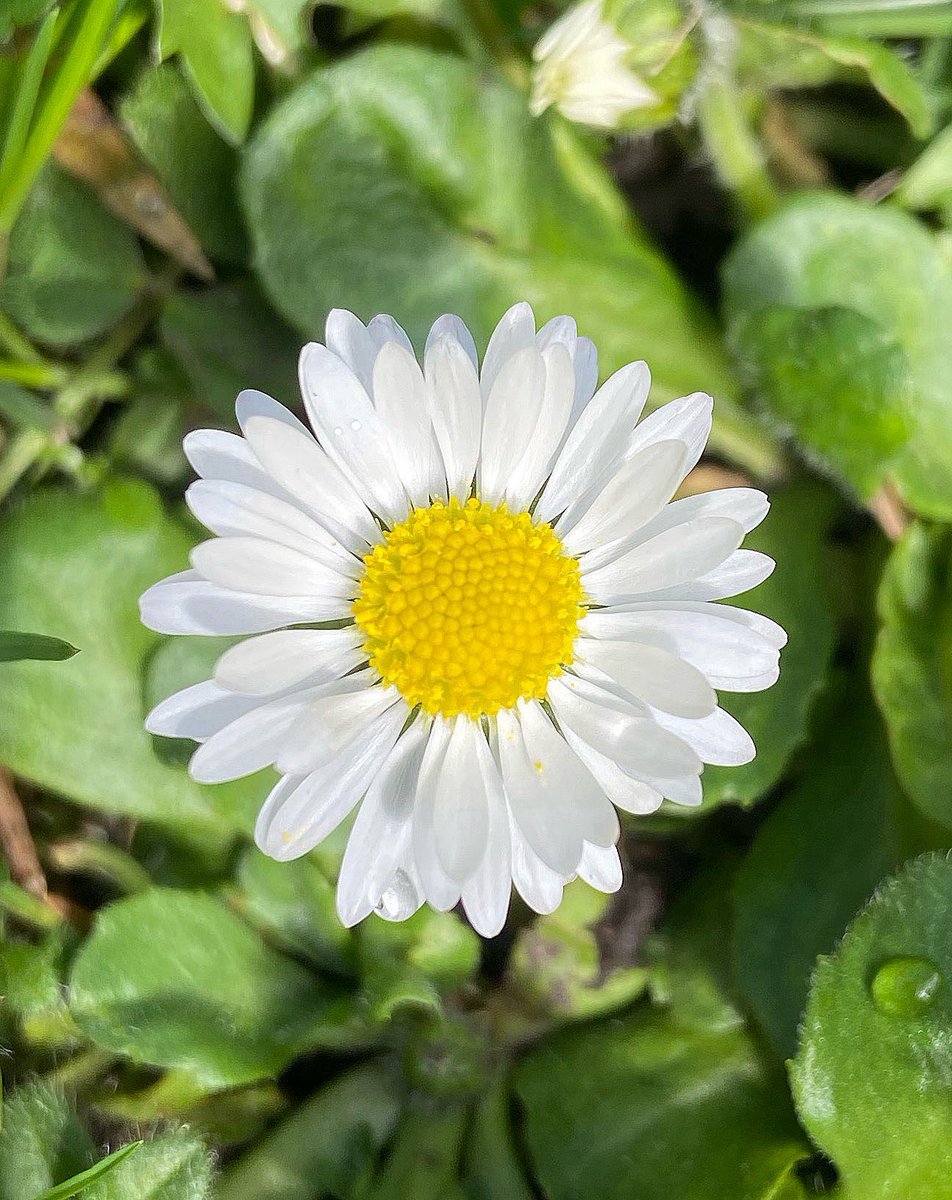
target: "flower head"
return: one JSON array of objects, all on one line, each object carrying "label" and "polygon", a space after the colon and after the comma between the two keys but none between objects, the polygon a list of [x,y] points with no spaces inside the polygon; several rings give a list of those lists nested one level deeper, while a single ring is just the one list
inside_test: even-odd
[{"label": "flower head", "polygon": [[149,714],[150,731],[200,741],[189,768],[196,780],[213,784],[274,766],[281,776],[260,812],[255,837],[264,852],[283,861],[307,853],[357,809],[340,872],[337,908],[350,925],[372,912],[402,920],[426,901],[440,910],[462,903],[476,930],[492,936],[506,920],[512,882],[532,909],[551,912],[576,874],[606,892],[621,885],[616,809],[648,814],[663,801],[699,805],[703,763],[738,764],[751,760],[755,747],[742,727],[718,706],[714,688],[754,692],[775,682],[784,631],[762,616],[714,602],[752,588],[771,572],[771,559],[738,546],[769,508],[762,492],[739,487],[669,502],[708,440],[713,401],[700,392],[670,403],[640,421],[651,378],[641,361],[620,369],[597,390],[596,349],[565,316],[537,331],[529,305],[519,304],[501,318],[479,367],[474,340],[459,318],[444,316],[432,328],[421,368],[404,331],[388,316],[363,324],[349,312],[331,312],[325,342],[304,347],[299,370],[310,429],[277,402],[253,390],[238,396],[237,415],[243,436],[210,430],[190,433],[184,447],[200,479],[187,490],[191,511],[216,536],[194,548],[191,569],[155,585],[141,599],[144,624],[165,634],[250,635],[222,654],[211,680],[178,692]]},{"label": "flower head", "polygon": [[585,0],[571,8],[546,31],[533,50],[534,67],[530,105],[533,115],[538,115],[553,104],[571,121],[614,130],[625,115],[633,110],[654,106],[660,98],[625,62],[634,48],[615,28],[603,19],[601,0]]}]

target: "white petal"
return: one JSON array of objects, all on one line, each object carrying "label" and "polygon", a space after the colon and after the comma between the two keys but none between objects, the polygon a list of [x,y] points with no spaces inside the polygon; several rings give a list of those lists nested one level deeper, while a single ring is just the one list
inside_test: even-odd
[{"label": "white petal", "polygon": [[588,595],[598,604],[610,604],[623,602],[694,581],[722,564],[737,548],[744,535],[743,527],[726,518],[701,518],[688,524],[670,529],[634,546],[609,562],[590,571],[583,569],[583,585]]},{"label": "white petal", "polygon": [[511,868],[514,885],[526,904],[536,913],[545,914],[553,912],[561,903],[563,891],[563,876],[545,864],[534,851],[510,813],[509,819],[512,850]]},{"label": "white petal", "polygon": [[446,875],[437,853],[434,832],[434,815],[441,770],[452,728],[451,723],[442,717],[433,719],[421,765],[413,814],[412,844],[414,860],[425,896],[430,905],[439,911],[447,911],[459,901],[461,889]]},{"label": "white petal", "polygon": [[650,386],[650,372],[642,361],[625,366],[607,380],[584,409],[565,441],[537,507],[537,514],[543,521],[555,518],[577,497],[590,489],[602,486],[606,477],[614,473],[624,456],[631,432],[644,406]]},{"label": "white petal", "polygon": [[395,320],[392,316],[385,314],[378,314],[372,318],[367,327],[367,331],[379,351],[387,342],[395,342],[402,346],[412,354],[413,350],[412,342],[406,332]]},{"label": "white petal", "polygon": [[294,505],[269,494],[232,482],[217,480],[197,480],[186,490],[186,500],[195,517],[212,532],[223,537],[247,536],[271,540],[311,556],[336,572],[353,577],[361,573],[361,563],[333,535]]},{"label": "white petal", "polygon": [[307,853],[334,831],[364,794],[387,759],[402,728],[404,713],[395,705],[367,727],[334,759],[308,776],[288,793],[272,792],[259,815],[255,833],[256,842],[264,852],[281,861],[287,861]]},{"label": "white petal", "polygon": [[302,349],[299,364],[299,374],[307,412],[317,437],[329,456],[367,499],[372,510],[389,522],[398,522],[407,515],[407,498],[388,444],[386,427],[374,408],[366,391],[353,371],[338,357],[319,343],[310,343]]},{"label": "white petal", "polygon": [[683,524],[701,517],[719,516],[728,518],[743,526],[745,532],[749,532],[760,524],[769,510],[769,501],[764,493],[755,489],[738,487],[718,490],[693,495],[674,501],[658,514],[644,532],[646,536],[652,536],[674,526]]},{"label": "white petal", "polygon": [[581,637],[576,643],[576,654],[581,661],[598,667],[633,695],[656,708],[686,717],[704,717],[716,708],[716,696],[702,673],[673,654],[655,647],[632,642],[614,641]]},{"label": "white petal", "polygon": [[245,640],[228,649],[218,660],[214,673],[215,683],[234,693],[250,696],[262,696],[289,688],[306,681],[319,684],[345,675],[365,659],[360,632],[354,626],[338,629],[303,629],[281,630]]},{"label": "white petal", "polygon": [[183,449],[188,460],[198,475],[206,479],[228,480],[278,496],[283,496],[281,488],[260,461],[247,441],[238,435],[218,430],[195,430],[188,433],[183,440]]},{"label": "white petal", "polygon": [[303,434],[276,420],[255,416],[247,421],[246,435],[257,457],[277,482],[303,505],[339,540],[354,552],[365,553],[367,545],[379,540],[379,529],[362,498],[336,465],[309,434]]},{"label": "white petal", "polygon": [[639,642],[673,653],[702,672],[713,687],[731,689],[736,681],[762,676],[777,667],[778,649],[755,630],[727,617],[719,617],[715,605],[712,613],[660,610],[618,613],[594,612],[587,614],[580,624],[580,631],[590,637]]},{"label": "white petal", "polygon": [[466,351],[455,338],[445,334],[431,346],[424,360],[432,425],[442,457],[450,495],[464,501],[469,497],[479,455],[482,414],[482,403],[476,370]]},{"label": "white petal", "polygon": [[774,560],[757,551],[738,549],[720,565],[694,580],[651,592],[651,600],[700,601],[712,601],[735,596],[754,588],[771,574],[775,566]]},{"label": "white petal", "polygon": [[510,818],[507,803],[498,767],[480,730],[479,737],[479,767],[486,786],[488,814],[488,830],[483,858],[470,879],[462,886],[462,903],[468,918],[475,930],[483,937],[495,937],[503,928],[509,908],[512,885]]},{"label": "white petal", "polygon": [[518,464],[511,472],[505,487],[505,497],[510,509],[516,511],[526,509],[538,493],[548,473],[551,464],[567,432],[575,394],[575,377],[569,352],[562,342],[556,342],[542,350],[545,378],[542,400],[535,426]]},{"label": "white petal", "polygon": [[396,342],[387,342],[380,351],[373,368],[373,390],[375,406],[386,429],[393,456],[407,494],[415,505],[424,506],[443,489],[441,464],[431,425],[425,380],[421,369],[412,354]]},{"label": "white petal", "polygon": [[535,337],[535,319],[531,307],[524,301],[512,306],[501,318],[490,337],[484,358],[480,379],[483,401],[488,401],[492,388],[505,364],[518,352],[534,345]]},{"label": "white petal", "polygon": [[218,636],[259,633],[298,623],[338,620],[347,616],[349,605],[345,601],[323,596],[286,597],[282,596],[264,596],[236,591],[216,585],[196,577],[165,581],[147,590],[140,599],[141,623],[159,633]]},{"label": "white petal", "polygon": [[274,764],[284,739],[310,697],[308,692],[299,692],[288,696],[284,696],[259,705],[227,725],[201,745],[192,757],[189,766],[191,777],[200,783],[218,783],[239,778]]},{"label": "white petal", "polygon": [[352,312],[342,309],[332,309],[328,315],[325,326],[325,342],[327,349],[348,366],[370,394],[372,370],[378,347],[361,320]]},{"label": "white petal", "polygon": [[239,425],[243,432],[248,421],[254,416],[262,416],[281,421],[300,432],[309,435],[307,428],[288,408],[264,393],[253,389],[246,389],[240,392],[236,400],[236,414]]},{"label": "white petal", "polygon": [[259,705],[259,700],[235,695],[210,680],[182,689],[156,705],[146,718],[144,727],[151,733],[167,737],[188,738],[203,742],[225,726]]},{"label": "white petal", "polygon": [[590,746],[628,771],[666,776],[701,772],[701,761],[686,743],[660,727],[651,715],[640,715],[598,687],[584,680],[568,676],[550,681],[548,698],[563,730],[568,727]]},{"label": "white petal", "polygon": [[414,914],[422,905],[425,899],[420,881],[411,857],[405,857],[402,866],[397,868],[375,906],[375,913],[383,919],[393,922],[404,921]]},{"label": "white petal", "polygon": [[446,335],[456,340],[466,353],[477,372],[479,366],[477,349],[474,338],[466,325],[459,317],[452,314],[444,314],[435,321],[428,335],[425,346],[424,359],[428,356],[432,348]]},{"label": "white petal", "polygon": [[658,723],[688,743],[706,764],[732,766],[743,765],[753,760],[756,754],[755,746],[749,734],[731,715],[721,708],[717,708],[707,717],[691,720],[658,711],[656,717]]},{"label": "white petal", "polygon": [[498,503],[504,498],[510,478],[528,450],[541,414],[546,380],[545,366],[541,355],[533,344],[511,356],[500,368],[488,396],[483,421],[481,456],[479,468],[481,498],[491,503]]},{"label": "white petal", "polygon": [[264,539],[249,537],[213,538],[194,547],[191,553],[191,562],[204,578],[219,586],[258,595],[298,597],[321,596],[336,599],[349,599],[356,595],[357,584],[310,556]]},{"label": "white petal", "polygon": [[371,685],[374,677],[372,671],[366,670],[320,687],[318,694],[301,710],[292,728],[287,733],[274,764],[282,774],[309,774],[336,758],[369,726],[396,705],[402,710],[404,721],[409,713],[397,689]]},{"label": "white petal", "polygon": [[628,774],[617,763],[595,750],[575,734],[571,728],[565,726],[562,731],[567,741],[613,804],[624,811],[639,815],[652,813],[661,805],[663,798],[662,793],[651,785]]},{"label": "white petal", "polygon": [[687,807],[697,807],[701,805],[703,800],[701,777],[697,776],[686,776],[681,778],[667,779],[654,778],[648,781],[662,793],[664,797],[674,803]]},{"label": "white petal", "polygon": [[489,782],[480,757],[480,740],[488,756],[488,747],[479,724],[466,716],[456,717],[441,767],[437,785],[433,816],[436,852],[445,873],[455,883],[462,885],[472,876],[486,852],[489,823]]},{"label": "white petal", "polygon": [[607,614],[630,612],[634,613],[653,612],[679,612],[704,614],[726,620],[731,620],[756,632],[778,650],[787,644],[787,634],[779,624],[760,613],[720,603],[683,600],[658,601],[650,599],[609,607],[601,611]]},{"label": "white petal", "polygon": [[687,457],[687,447],[681,441],[663,441],[648,447],[624,463],[584,513],[576,513],[572,505],[557,526],[565,547],[574,555],[630,537],[650,521],[670,499],[683,479]]},{"label": "white petal", "polygon": [[637,427],[629,444],[628,452],[629,456],[658,441],[675,439],[684,442],[688,448],[685,474],[695,466],[701,455],[709,437],[712,422],[713,400],[709,395],[702,393],[693,393],[662,406],[643,420]]},{"label": "white petal", "polygon": [[371,784],[361,805],[348,840],[339,875],[337,891],[337,911],[344,925],[349,927],[361,920],[373,910],[390,884],[396,871],[403,863],[410,846],[412,825],[412,810],[425,741],[423,722],[417,721],[407,729],[399,739]]},{"label": "white petal", "polygon": [[599,847],[586,842],[583,849],[582,857],[578,866],[578,876],[594,888],[605,893],[613,893],[619,890],[622,884],[622,870],[618,852],[615,847]]},{"label": "white petal", "polygon": [[533,849],[546,864],[566,877],[573,872],[581,853],[581,844],[584,839],[602,845],[611,845],[617,840],[619,828],[615,811],[595,781],[537,703],[519,702],[517,713],[505,712],[498,715],[500,759],[507,793],[514,817]]}]

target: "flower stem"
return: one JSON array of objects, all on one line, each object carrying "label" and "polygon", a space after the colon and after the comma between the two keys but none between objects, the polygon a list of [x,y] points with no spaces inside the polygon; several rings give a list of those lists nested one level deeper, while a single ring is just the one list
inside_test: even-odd
[{"label": "flower stem", "polygon": [[698,98],[698,120],[705,143],[720,178],[733,192],[746,219],[756,221],[770,214],[779,206],[780,192],[769,173],[764,153],[744,114],[740,96],[732,80],[724,77],[709,79]]}]

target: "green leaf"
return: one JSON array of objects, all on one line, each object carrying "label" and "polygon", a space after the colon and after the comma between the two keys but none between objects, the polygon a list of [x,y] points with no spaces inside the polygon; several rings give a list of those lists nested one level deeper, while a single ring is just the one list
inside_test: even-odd
[{"label": "green leaf", "polygon": [[131,91],[119,102],[119,117],[144,157],[156,171],[182,217],[198,237],[209,257],[229,263],[243,263],[247,252],[246,238],[236,196],[237,157],[233,148],[219,137],[199,108],[176,65],[167,63],[144,70]]},{"label": "green leaf", "polygon": [[325,969],[338,974],[349,973],[353,968],[353,934],[342,926],[336,912],[334,887],[314,861],[306,857],[289,863],[279,863],[251,847],[239,861],[236,877],[238,888],[234,901],[243,915],[291,953],[307,958]]},{"label": "green leaf", "polygon": [[19,27],[31,24],[39,20],[52,5],[52,0],[7,0],[0,12],[0,41],[5,40],[13,30]]},{"label": "green leaf", "polygon": [[251,121],[254,96],[254,61],[252,40],[246,17],[219,0],[159,0],[158,55],[163,60],[177,53],[181,54],[186,74],[195,92],[197,100],[216,129],[231,143],[239,143],[244,139]]},{"label": "green leaf", "polygon": [[642,967],[613,966],[603,961],[597,930],[599,923],[606,915],[613,898],[590,887],[581,880],[566,887],[561,904],[555,912],[540,917],[520,932],[513,949],[509,967],[511,981],[521,1002],[528,1005],[537,1019],[550,1020],[583,1019],[609,1012],[630,1002],[646,989],[648,974]]},{"label": "green leaf", "polygon": [[144,266],[136,237],[129,228],[102,208],[91,191],[49,163],[34,186],[11,234],[7,275],[0,287],[0,303],[17,324],[38,341],[58,346],[74,345],[104,332],[125,313],[145,281]]},{"label": "green leaf", "polygon": [[[767,553],[778,563],[771,577],[740,599],[742,606],[775,619],[788,633],[789,640],[781,655],[780,680],[767,692],[752,694],[722,694],[721,703],[748,729],[758,752],[752,763],[739,767],[706,767],[702,778],[705,802],[701,812],[726,802],[748,806],[762,797],[781,779],[793,753],[805,739],[811,708],[827,677],[834,641],[835,625],[829,588],[828,531],[837,511],[836,497],[829,491],[803,481],[771,493],[771,510],[762,525],[745,539],[745,547]],[[691,819],[693,811],[668,805],[665,810],[672,818]]]},{"label": "green leaf", "polygon": [[849,694],[847,702],[831,712],[826,723],[830,731],[816,747],[812,765],[797,788],[788,795],[760,829],[740,869],[735,884],[735,970],[739,986],[781,1057],[795,1054],[798,1026],[805,1004],[812,970],[818,955],[830,952],[848,921],[900,859],[894,810],[899,798],[883,742],[882,731],[869,697]]},{"label": "green leaf", "polygon": [[400,1095],[396,1078],[378,1061],[342,1075],[298,1106],[283,1122],[225,1170],[216,1185],[215,1200],[313,1200],[317,1196],[349,1196],[356,1179],[367,1171],[395,1126],[400,1110]]},{"label": "green leaf", "polygon": [[208,1155],[200,1142],[183,1129],[155,1137],[141,1146],[133,1156],[127,1157],[106,1175],[82,1193],[83,1200],[205,1200],[211,1176],[211,1164]]},{"label": "green leaf", "polygon": [[394,1133],[385,1162],[373,1181],[358,1191],[361,1200],[405,1200],[408,1196],[418,1200],[467,1200],[457,1178],[459,1156],[468,1114],[461,1104],[444,1103],[435,1108],[421,1102],[406,1111]]},{"label": "green leaf", "polygon": [[56,419],[51,408],[32,393],[6,380],[0,380],[0,417],[13,428],[34,428],[52,432],[56,426]]},{"label": "green leaf", "polygon": [[[67,1200],[86,1190],[93,1184],[101,1180],[124,1160],[132,1155],[144,1144],[140,1140],[128,1144],[113,1152],[93,1166],[45,1192],[37,1200]],[[100,1187],[95,1190],[101,1195],[106,1195]],[[122,1193],[113,1193],[120,1197]]]},{"label": "green leaf", "polygon": [[873,657],[872,676],[877,700],[884,716],[896,771],[911,800],[927,816],[952,828],[952,546],[947,531],[914,525],[894,548],[883,577],[879,597],[880,630]]},{"label": "green leaf", "polygon": [[28,660],[62,661],[70,658],[79,652],[77,648],[62,640],[51,636],[7,630],[0,630],[0,663]]},{"label": "green leaf", "polygon": [[476,1200],[493,1200],[503,1197],[507,1200],[532,1200],[533,1193],[525,1176],[513,1133],[508,1089],[504,1082],[497,1082],[480,1100],[473,1115],[472,1125],[465,1146],[463,1175],[466,1194]]},{"label": "green leaf", "polygon": [[760,1061],[755,1046],[739,1022],[711,1028],[687,1027],[668,1014],[649,1011],[561,1034],[530,1053],[515,1071],[515,1092],[524,1109],[524,1135],[535,1174],[548,1200],[667,1200],[672,1196],[710,1200],[762,1200],[775,1196],[805,1152],[782,1080],[774,1077]]},{"label": "green leaf", "polygon": [[165,515],[156,493],[142,482],[112,481],[97,494],[79,496],[63,488],[37,493],[0,523],[0,628],[33,625],[55,629],[83,651],[68,666],[11,663],[0,671],[0,758],[13,772],[85,806],[177,825],[210,846],[237,829],[248,829],[263,794],[261,781],[204,789],[158,757],[144,728],[143,665],[160,639],[139,624],[137,597],[160,577],[184,567],[193,537]]},{"label": "green leaf", "polygon": [[348,307],[366,319],[378,311],[392,312],[420,347],[431,322],[444,311],[460,313],[482,346],[503,311],[516,300],[529,299],[541,321],[570,308],[582,331],[597,341],[604,374],[641,355],[652,365],[659,399],[699,388],[728,396],[733,388],[712,332],[667,264],[635,229],[604,172],[562,123],[531,119],[524,97],[503,81],[460,59],[413,46],[379,45],[312,75],[273,111],[246,150],[242,190],[260,277],[275,307],[306,336],[314,337],[332,306]]},{"label": "green leaf", "polygon": [[949,123],[931,142],[904,175],[902,182],[896,193],[896,199],[911,209],[930,211],[942,209],[948,214],[952,214],[952,123]]},{"label": "green leaf", "polygon": [[148,893],[114,903],[99,913],[95,928],[76,957],[70,981],[70,1008],[78,1024],[96,1044],[146,1065],[187,1068],[207,1087],[228,1087],[272,1076],[293,1058],[328,1011],[327,994],[316,979],[291,960],[266,946],[257,934],[216,899],[203,894],[155,888]]},{"label": "green leaf", "polygon": [[[747,83],[764,83],[772,87],[815,87],[826,83],[859,78],[864,79],[906,119],[917,138],[927,138],[933,126],[929,98],[925,88],[904,60],[890,47],[863,38],[824,36],[802,27],[743,20],[737,26],[741,39],[739,76]],[[767,12],[768,19],[776,19],[776,12]]]},{"label": "green leaf", "polygon": [[0,941],[0,987],[5,1013],[15,1017],[21,1033],[27,1042],[47,1048],[67,1046],[76,1042],[80,1036],[70,1016],[65,1002],[64,979],[72,938],[64,926],[48,931],[38,942],[16,941]]},{"label": "green leaf", "polygon": [[[952,269],[931,235],[917,220],[898,210],[872,207],[847,197],[827,193],[800,196],[744,238],[726,261],[724,278],[729,335],[762,398],[782,421],[795,420],[798,437],[864,494],[887,477],[894,477],[907,503],[919,512],[942,519],[952,517],[952,345],[944,332],[952,320]],[[782,327],[778,338],[769,313],[777,308],[804,314],[794,333],[802,339],[798,354]],[[805,322],[808,312],[849,309],[878,328],[878,338],[861,322],[819,316],[812,328]],[[879,406],[891,391],[896,392],[887,421],[885,437]],[[909,439],[898,445],[898,408],[904,407]],[[838,445],[852,444],[848,455],[836,454],[828,431],[836,429]],[[795,399],[776,408],[780,391],[794,390]],[[905,356],[906,370],[898,377],[900,361],[892,345]],[[860,372],[861,388],[850,383],[853,372]],[[871,352],[878,366],[864,362]]]},{"label": "green leaf", "polygon": [[166,305],[160,325],[161,337],[181,364],[198,399],[222,420],[234,424],[234,405],[237,394],[244,388],[257,388],[291,406],[300,405],[296,371],[301,341],[272,311],[252,284],[241,281],[196,293],[178,292]]},{"label": "green leaf", "polygon": [[[878,323],[852,309],[843,307],[799,309],[780,305],[763,310],[735,330],[734,349],[753,376],[761,398],[784,429],[795,433],[807,447],[807,456],[849,482],[864,500],[872,497],[882,480],[884,471],[907,444],[913,422],[908,395],[908,360],[905,352]],[[822,387],[822,403],[818,403],[818,387]]]},{"label": "green leaf", "polygon": [[820,961],[813,980],[798,1055],[790,1071],[800,1117],[810,1135],[832,1159],[841,1175],[843,1200],[876,1200],[888,1197],[949,1197],[952,1174],[952,1119],[948,1087],[952,1064],[952,935],[948,918],[952,897],[952,862],[943,853],[918,858],[881,889],[850,927],[835,954]]},{"label": "green leaf", "polygon": [[61,1180],[87,1168],[94,1158],[90,1139],[62,1095],[43,1083],[23,1085],[5,1100],[3,1126],[0,1132],[0,1200],[34,1200]]}]

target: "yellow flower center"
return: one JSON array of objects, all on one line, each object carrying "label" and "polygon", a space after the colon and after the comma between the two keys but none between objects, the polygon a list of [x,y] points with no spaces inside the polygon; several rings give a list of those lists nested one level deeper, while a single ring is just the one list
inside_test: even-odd
[{"label": "yellow flower center", "polygon": [[396,685],[411,707],[418,704],[431,714],[479,716],[513,706],[520,697],[543,698],[549,680],[571,662],[579,618],[583,615],[579,562],[566,554],[550,524],[533,522],[531,516],[470,498],[464,505],[454,499],[416,510],[365,557],[366,568],[353,609],[371,663],[386,683]]}]

